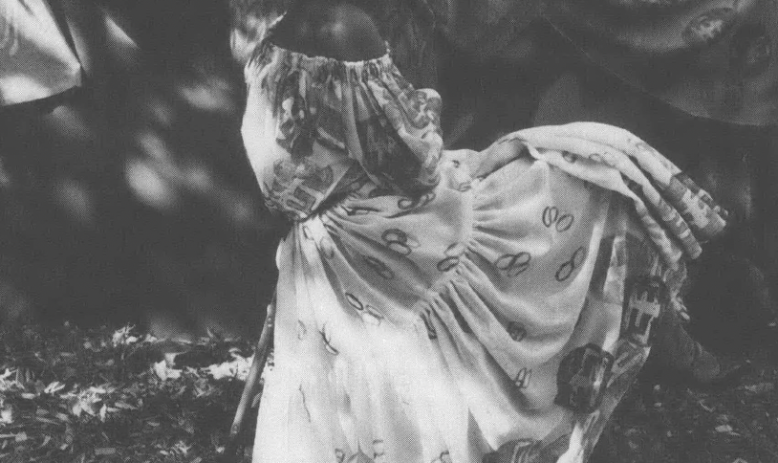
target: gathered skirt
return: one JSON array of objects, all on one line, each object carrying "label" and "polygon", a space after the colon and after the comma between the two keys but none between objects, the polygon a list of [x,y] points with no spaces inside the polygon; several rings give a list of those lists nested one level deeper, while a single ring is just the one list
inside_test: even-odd
[{"label": "gathered skirt", "polygon": [[441,184],[419,197],[376,194],[374,184],[356,185],[349,196],[295,225],[278,249],[274,362],[266,371],[253,457],[254,463],[387,462],[585,462],[613,410],[645,362],[652,340],[652,325],[663,310],[682,310],[679,291],[685,275],[683,259],[700,253],[699,240],[714,236],[724,225],[723,212],[678,169],[630,133],[609,126],[582,123],[559,127],[542,127],[507,135],[483,152],[467,150],[444,152]]}]

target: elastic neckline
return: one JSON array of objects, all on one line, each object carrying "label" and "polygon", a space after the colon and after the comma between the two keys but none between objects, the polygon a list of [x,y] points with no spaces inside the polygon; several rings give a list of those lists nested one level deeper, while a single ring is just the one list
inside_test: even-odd
[{"label": "elastic neckline", "polygon": [[385,53],[380,56],[363,60],[357,60],[353,61],[345,60],[341,60],[333,57],[322,55],[310,55],[300,51],[290,49],[279,45],[272,41],[275,30],[280,22],[286,17],[286,13],[282,13],[270,25],[263,41],[263,46],[278,51],[294,58],[299,62],[305,64],[319,65],[336,64],[348,67],[360,67],[374,65],[385,65],[391,63],[391,50],[388,41],[384,41],[385,47]]}]

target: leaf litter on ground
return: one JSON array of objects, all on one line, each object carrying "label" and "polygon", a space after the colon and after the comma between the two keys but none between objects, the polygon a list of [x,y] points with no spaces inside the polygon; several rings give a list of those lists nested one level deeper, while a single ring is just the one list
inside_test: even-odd
[{"label": "leaf litter on ground", "polygon": [[[11,330],[0,326],[0,461],[41,462],[101,461],[161,462],[215,461],[219,448],[223,448],[252,357],[251,345],[247,341],[223,338],[213,334],[191,343],[157,338],[140,333],[130,326],[113,329],[105,328],[84,330],[67,324],[56,328],[28,326]],[[254,432],[248,432],[246,438],[250,440]]]},{"label": "leaf litter on ground", "polygon": [[[225,447],[227,435],[252,359],[252,345],[246,340],[226,339],[214,333],[192,342],[156,338],[129,327],[84,330],[67,324],[53,329],[30,325],[12,330],[0,327],[0,463],[106,462],[191,463],[215,462]],[[664,463],[778,463],[778,395],[775,390],[778,369],[771,361],[764,368],[744,381],[742,386],[715,394],[694,392],[681,388],[658,385],[644,378],[629,390],[598,446],[600,459],[595,458],[589,463],[654,463],[658,454]],[[248,418],[244,441],[246,463],[249,459],[255,420]]]}]

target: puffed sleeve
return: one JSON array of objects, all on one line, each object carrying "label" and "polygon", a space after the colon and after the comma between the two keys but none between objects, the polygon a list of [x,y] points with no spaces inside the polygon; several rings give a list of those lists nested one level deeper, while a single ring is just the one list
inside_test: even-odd
[{"label": "puffed sleeve", "polygon": [[441,97],[432,89],[414,89],[391,62],[378,60],[367,64],[360,75],[352,72],[344,84],[343,114],[346,119],[349,155],[357,160],[371,179],[381,186],[402,194],[420,194],[435,186],[439,181],[438,166],[443,145],[440,127]]}]

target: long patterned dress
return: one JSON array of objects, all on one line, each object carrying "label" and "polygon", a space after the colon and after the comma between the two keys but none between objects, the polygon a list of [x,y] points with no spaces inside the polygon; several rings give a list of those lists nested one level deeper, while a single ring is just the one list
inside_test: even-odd
[{"label": "long patterned dress", "polygon": [[387,463],[585,462],[610,414],[642,366],[650,349],[652,324],[662,311],[681,308],[678,292],[684,276],[684,259],[700,254],[700,241],[716,235],[724,226],[723,211],[670,162],[631,133],[607,125],[586,123],[528,129],[502,137],[485,151],[443,151],[439,127],[440,97],[431,89],[414,89],[396,69],[390,54],[356,63],[309,56],[276,46],[266,38],[255,51],[245,70],[249,93],[242,131],[247,152],[269,207],[286,215],[294,224],[276,253],[279,270],[273,368],[267,369],[253,456],[254,463],[382,462]]}]

